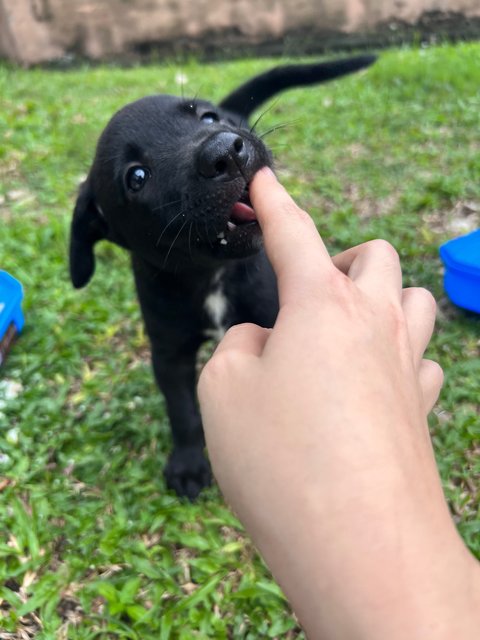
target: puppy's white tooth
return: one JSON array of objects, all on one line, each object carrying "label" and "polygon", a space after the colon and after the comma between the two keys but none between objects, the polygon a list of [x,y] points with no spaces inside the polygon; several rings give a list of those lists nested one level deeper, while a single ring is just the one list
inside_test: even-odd
[{"label": "puppy's white tooth", "polygon": [[237,225],[230,221],[228,221],[227,224],[228,229],[231,231],[233,231],[236,227]]},{"label": "puppy's white tooth", "polygon": [[220,244],[225,245],[229,244],[228,243],[226,239],[224,238],[220,240]]},{"label": "puppy's white tooth", "polygon": [[224,233],[223,231],[219,233],[218,233],[217,237],[218,239],[222,239],[226,236],[224,236]]}]

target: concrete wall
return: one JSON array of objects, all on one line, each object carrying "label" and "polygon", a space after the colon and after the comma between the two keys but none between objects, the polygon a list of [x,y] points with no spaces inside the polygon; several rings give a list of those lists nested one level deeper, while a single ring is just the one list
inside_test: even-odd
[{"label": "concrete wall", "polygon": [[473,32],[480,34],[480,0],[264,0],[260,3],[254,0],[121,0],[0,0],[0,55],[23,64],[29,64],[53,60],[72,55],[95,59],[139,54],[155,47],[165,52],[196,50],[206,52],[230,48],[262,46],[269,43],[296,42],[291,48],[309,46],[318,50],[334,41],[358,43],[360,35],[378,40],[375,36],[413,27],[423,29],[427,21],[433,31],[436,24],[445,25],[454,22],[460,36],[474,24]]}]

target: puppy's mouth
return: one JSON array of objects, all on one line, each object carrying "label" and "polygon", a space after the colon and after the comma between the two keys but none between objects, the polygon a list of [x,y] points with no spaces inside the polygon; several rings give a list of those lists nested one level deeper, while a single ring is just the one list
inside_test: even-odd
[{"label": "puppy's mouth", "polygon": [[225,230],[219,233],[217,237],[221,245],[227,245],[230,240],[234,240],[237,236],[246,234],[255,227],[258,227],[258,222],[256,214],[252,206],[249,195],[249,185],[247,184],[239,198],[234,204],[231,209],[228,217]]},{"label": "puppy's mouth", "polygon": [[249,197],[249,185],[246,185],[245,189],[237,202],[233,206],[226,226],[232,231],[237,227],[252,224],[258,224],[257,218]]}]

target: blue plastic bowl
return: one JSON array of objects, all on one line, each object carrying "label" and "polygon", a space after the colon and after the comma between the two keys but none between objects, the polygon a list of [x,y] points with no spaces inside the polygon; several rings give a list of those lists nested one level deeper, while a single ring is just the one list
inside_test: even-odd
[{"label": "blue plastic bowl", "polygon": [[458,306],[474,312],[480,313],[480,229],[467,235],[449,241],[442,245],[439,250],[441,258],[445,266],[444,288],[451,301]]},{"label": "blue plastic bowl", "polygon": [[24,319],[21,307],[21,302],[23,298],[23,290],[21,284],[14,278],[5,271],[0,271],[0,341],[2,340],[11,324],[13,323],[17,332],[21,331],[24,325]]}]

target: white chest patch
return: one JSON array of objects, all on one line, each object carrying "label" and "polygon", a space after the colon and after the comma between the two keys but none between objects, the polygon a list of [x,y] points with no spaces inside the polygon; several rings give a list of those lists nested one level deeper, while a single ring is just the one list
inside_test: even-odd
[{"label": "white chest patch", "polygon": [[212,324],[211,328],[205,330],[205,335],[218,341],[222,339],[226,331],[226,327],[225,323],[228,304],[227,299],[223,291],[221,281],[222,271],[216,274],[212,283],[214,288],[206,297],[204,303],[204,309]]}]

